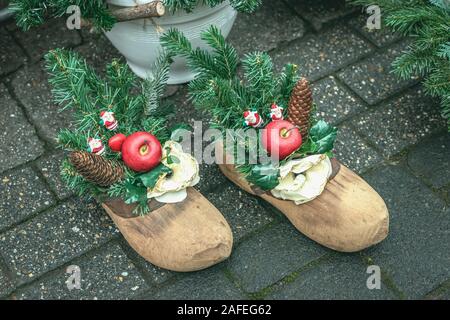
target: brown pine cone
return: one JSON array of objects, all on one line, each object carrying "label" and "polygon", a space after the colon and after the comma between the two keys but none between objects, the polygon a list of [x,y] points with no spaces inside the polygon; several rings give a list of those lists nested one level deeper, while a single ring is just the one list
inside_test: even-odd
[{"label": "brown pine cone", "polygon": [[106,159],[102,156],[84,151],[75,151],[70,153],[69,160],[79,174],[83,176],[87,180],[100,186],[107,187],[121,180],[124,176],[124,169],[120,164],[114,161]]},{"label": "brown pine cone", "polygon": [[308,135],[310,124],[310,117],[313,107],[313,102],[312,93],[308,82],[306,78],[301,78],[294,87],[292,91],[288,107],[288,116],[287,120],[299,127],[300,132],[303,138],[306,139]]}]

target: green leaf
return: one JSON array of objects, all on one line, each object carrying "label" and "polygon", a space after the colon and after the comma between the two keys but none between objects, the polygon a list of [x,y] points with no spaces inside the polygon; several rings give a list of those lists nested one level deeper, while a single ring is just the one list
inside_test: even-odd
[{"label": "green leaf", "polygon": [[310,130],[310,136],[312,141],[315,146],[315,153],[322,154],[330,151],[333,149],[337,134],[337,128],[334,127],[322,120],[319,120]]},{"label": "green leaf", "polygon": [[149,188],[153,188],[156,184],[161,175],[165,174],[169,174],[173,171],[168,167],[161,163],[156,167],[150,171],[146,173],[139,175],[138,177],[142,182],[145,187]]},{"label": "green leaf", "polygon": [[253,165],[251,169],[246,178],[249,182],[259,187],[264,190],[269,190],[273,189],[277,186],[279,182],[278,183],[279,170],[270,163],[268,164],[263,164]]}]

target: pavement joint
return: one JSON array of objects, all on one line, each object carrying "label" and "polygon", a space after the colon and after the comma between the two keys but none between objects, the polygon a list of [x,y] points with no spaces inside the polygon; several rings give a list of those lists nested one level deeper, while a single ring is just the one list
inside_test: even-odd
[{"label": "pavement joint", "polygon": [[303,266],[276,282],[264,288],[257,292],[253,293],[248,293],[251,298],[255,300],[265,299],[268,295],[273,293],[277,291],[286,285],[293,282],[296,279],[303,273],[307,271],[311,270],[315,268],[333,256],[333,253],[327,253]]},{"label": "pavement joint", "polygon": [[[51,146],[50,142],[47,140],[38,127],[32,120],[32,118],[27,110],[20,100],[17,96],[13,87],[12,86],[11,82],[7,82],[5,85],[7,88],[8,92],[19,107],[24,115],[24,116],[28,122],[33,128],[34,129],[37,136],[42,143],[45,151],[50,151],[54,150]],[[35,158],[33,161],[36,160]]]},{"label": "pavement joint", "polygon": [[[395,282],[388,272],[381,269],[381,281],[396,297],[400,299],[404,299],[406,298],[406,294],[400,290],[398,286],[395,283]],[[364,263],[368,266],[373,265],[377,265],[376,261],[374,261],[372,257],[371,257],[365,252],[361,252],[361,258]]]},{"label": "pavement joint", "polygon": [[439,285],[434,289],[432,291],[425,295],[424,299],[439,299],[441,295],[446,293],[450,292],[450,279],[447,280]]}]

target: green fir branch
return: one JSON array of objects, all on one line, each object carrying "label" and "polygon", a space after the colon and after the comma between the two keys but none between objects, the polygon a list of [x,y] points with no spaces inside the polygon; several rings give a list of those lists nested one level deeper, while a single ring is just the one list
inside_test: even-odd
[{"label": "green fir branch", "polygon": [[414,77],[422,77],[426,94],[441,98],[442,112],[443,116],[450,124],[450,115],[446,98],[450,93],[449,85],[450,81],[450,7],[447,0],[380,0],[375,2],[371,0],[348,0],[352,4],[365,6],[376,4],[381,7],[382,15],[386,25],[395,31],[411,37],[412,41],[409,50],[405,52],[393,62],[393,72],[403,79],[408,79]]},{"label": "green fir branch", "polygon": [[170,55],[166,52],[162,52],[155,63],[152,73],[148,75],[147,79],[143,82],[142,89],[144,99],[146,104],[144,112],[145,115],[149,116],[157,112],[160,106],[160,100],[164,92],[169,77],[170,65],[171,61]]}]

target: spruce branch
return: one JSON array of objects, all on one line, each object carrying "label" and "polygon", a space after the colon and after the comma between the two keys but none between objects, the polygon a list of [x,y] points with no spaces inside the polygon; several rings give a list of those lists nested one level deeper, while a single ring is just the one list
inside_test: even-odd
[{"label": "spruce branch", "polygon": [[297,72],[298,70],[298,66],[294,64],[287,64],[283,69],[279,76],[277,80],[278,85],[280,94],[277,100],[288,101],[290,97],[292,90],[299,79]]},{"label": "spruce branch", "polygon": [[248,54],[244,56],[243,65],[245,73],[244,76],[253,95],[260,98],[259,105],[264,106],[270,103],[273,103],[275,98],[274,90],[276,89],[276,81],[273,72],[273,65],[271,57],[267,53],[259,52]]},{"label": "spruce branch", "polygon": [[149,116],[156,112],[160,106],[160,99],[163,95],[166,84],[169,78],[170,65],[171,61],[170,55],[166,52],[162,52],[155,63],[152,74],[148,75],[148,78],[143,82],[142,89],[143,94],[145,101],[146,106],[144,112],[145,115]]},{"label": "spruce branch", "polygon": [[186,58],[188,66],[193,69],[198,70],[203,73],[206,73],[212,76],[216,76],[218,75],[215,62],[212,56],[207,52],[198,48],[197,49],[193,49],[191,44],[187,38],[178,30],[172,28],[162,35],[160,39],[161,43],[171,56],[178,56]]},{"label": "spruce branch", "polygon": [[[404,79],[420,76],[423,80],[426,94],[441,98],[442,114],[447,120],[450,131],[450,115],[447,98],[450,93],[450,89],[448,85],[450,78],[450,6],[447,0],[379,0],[375,3],[381,7],[385,24],[394,30],[412,38],[412,43],[407,51],[393,62],[393,72]],[[373,4],[372,0],[349,0],[352,4],[365,6]]]},{"label": "spruce branch", "polygon": [[209,29],[201,35],[201,39],[205,41],[213,50],[215,57],[216,64],[215,67],[218,71],[218,73],[222,75],[227,79],[231,79],[234,77],[239,61],[238,55],[234,47],[227,43],[224,38],[221,34],[220,30],[215,26],[211,25]]},{"label": "spruce branch", "polygon": [[250,13],[254,11],[261,5],[262,1],[263,0],[230,0],[230,4],[237,10],[241,12]]},{"label": "spruce branch", "polygon": [[107,5],[105,1],[101,0],[90,0],[88,1],[82,0],[13,0],[10,3],[10,8],[15,12],[17,25],[24,30],[28,30],[45,22],[49,18],[55,18],[64,16],[68,7],[72,5],[75,5],[79,7],[82,14],[83,18],[92,20],[95,26],[109,31],[116,22],[116,20],[107,9]]}]

